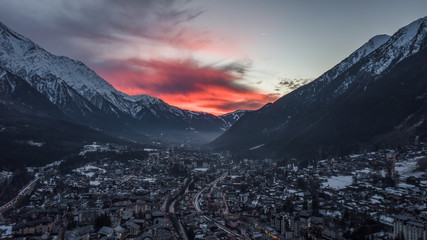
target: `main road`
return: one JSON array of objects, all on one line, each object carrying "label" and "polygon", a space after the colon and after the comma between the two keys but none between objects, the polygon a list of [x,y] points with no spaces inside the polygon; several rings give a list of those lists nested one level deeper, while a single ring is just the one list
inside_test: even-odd
[{"label": "main road", "polygon": [[206,186],[201,190],[197,193],[193,199],[193,204],[197,212],[202,212],[200,206],[200,197],[202,193],[211,187],[216,187],[216,184],[220,181],[224,179],[228,174],[228,172],[226,172],[212,182]]},{"label": "main road", "polygon": [[201,216],[199,216],[209,222],[213,222],[218,228],[229,234],[232,234],[242,239],[251,239],[247,237],[233,231],[229,229],[216,219],[210,217],[203,214],[202,213],[202,211],[200,207],[200,197],[204,191],[209,190],[207,189],[212,188],[210,192],[210,195],[216,186],[218,182],[224,179],[228,174],[228,172],[226,172],[203,188],[194,196],[193,200],[193,204],[195,208],[196,211],[201,214]]},{"label": "main road", "polygon": [[11,208],[24,196],[30,194],[34,189],[35,184],[36,184],[39,179],[39,177],[37,177],[34,179],[21,189],[19,193],[11,200],[7,203],[0,207],[0,212],[2,213]]}]

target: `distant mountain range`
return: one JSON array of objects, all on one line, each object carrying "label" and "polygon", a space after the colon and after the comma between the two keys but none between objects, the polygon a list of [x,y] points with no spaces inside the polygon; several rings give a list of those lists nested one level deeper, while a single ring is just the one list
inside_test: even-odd
[{"label": "distant mountain range", "polygon": [[123,142],[134,141],[151,144],[165,143],[170,144],[201,144],[209,142],[232,126],[247,111],[239,111],[221,116],[216,116],[208,113],[185,110],[172,106],[157,98],[146,95],[131,96],[119,91],[82,63],[63,56],[53,55],[37,45],[27,38],[17,33],[0,22],[0,150],[2,154],[0,166],[22,166],[30,162],[40,164],[59,159],[67,154],[79,152],[83,145],[93,141],[108,142]]},{"label": "distant mountain range", "polygon": [[208,145],[214,150],[230,150],[241,155],[285,157],[318,156],[322,157],[377,147],[397,146],[426,138],[427,99],[427,17],[417,20],[397,31],[393,36],[381,35],[374,37],[344,60],[312,82],[284,96],[275,102],[245,115],[221,136]]},{"label": "distant mountain range", "polygon": [[238,111],[220,116],[185,110],[169,105],[160,99],[146,95],[130,96],[117,90],[81,62],[66,57],[53,55],[19,34],[0,23],[0,151],[3,155],[0,161],[0,167],[6,164],[26,164],[30,161],[47,162],[78,150],[85,144],[95,141],[108,142],[133,141],[149,143],[166,142],[170,144],[199,144],[206,143],[218,137],[207,146],[215,150],[229,150],[241,155],[273,157],[328,156],[357,150],[405,144],[426,138],[427,102],[427,17],[415,21],[397,31],[393,36],[381,35],[375,36],[348,57],[314,81],[255,111]]},{"label": "distant mountain range", "polygon": [[[179,138],[179,143],[196,142],[201,143],[210,141],[230,127],[245,111],[238,112],[231,115],[217,116],[208,113],[185,110],[172,106],[157,98],[146,95],[130,96],[117,90],[111,85],[82,63],[63,56],[55,56],[40,47],[27,38],[17,33],[0,23],[0,66],[4,72],[28,83],[25,88],[31,87],[41,94],[38,98],[44,98],[57,107],[54,111],[60,110],[68,119],[85,125],[111,135],[133,140],[173,141]],[[17,94],[21,85],[9,89]],[[47,101],[39,100],[39,104]],[[6,84],[3,78],[1,84]]]}]

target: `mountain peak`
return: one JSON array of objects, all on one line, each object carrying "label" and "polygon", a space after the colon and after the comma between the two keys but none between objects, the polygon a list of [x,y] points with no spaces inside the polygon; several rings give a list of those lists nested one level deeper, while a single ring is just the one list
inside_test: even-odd
[{"label": "mountain peak", "polygon": [[12,30],[8,27],[2,22],[0,20],[0,28],[1,30],[6,31],[13,32],[13,30]]},{"label": "mountain peak", "polygon": [[221,117],[231,115],[239,114],[243,114],[242,115],[246,113],[252,111],[250,110],[244,110],[238,109],[240,110],[236,110],[232,112],[226,113],[222,115],[219,116]]},{"label": "mountain peak", "polygon": [[370,46],[375,46],[379,47],[380,46],[390,39],[391,37],[390,35],[384,34],[381,34],[377,35],[371,38],[367,43],[368,44],[372,45]]},{"label": "mountain peak", "polygon": [[[427,15],[426,17],[418,19],[407,25],[401,28],[393,35],[392,40],[394,41],[394,45],[397,46],[401,46],[405,45],[409,42],[414,40],[414,38],[422,38],[426,35],[427,31]],[[417,36],[420,35],[422,36]]]},{"label": "mountain peak", "polygon": [[414,21],[411,23],[401,28],[384,44],[375,51],[375,54],[368,59],[369,63],[366,66],[365,72],[375,73],[377,75],[381,74],[389,68],[398,63],[404,59],[418,52],[427,46],[425,44],[427,37],[427,16]]},{"label": "mountain peak", "polygon": [[228,124],[230,127],[248,112],[252,112],[254,110],[238,110],[218,116],[219,118],[223,119],[224,122],[228,123]]},{"label": "mountain peak", "polygon": [[316,87],[312,89],[313,94],[325,86],[324,84],[329,84],[332,79],[334,79],[355,64],[360,60],[379,48],[387,42],[391,37],[385,34],[381,34],[373,37],[343,60],[328,71],[320,76],[317,80],[310,83],[311,85],[315,85]]},{"label": "mountain peak", "polygon": [[133,95],[129,96],[129,99],[136,102],[142,101],[146,102],[144,101],[151,102],[156,101],[156,102],[161,100],[159,99],[145,94],[142,94],[138,95]]},{"label": "mountain peak", "polygon": [[7,26],[5,25],[0,21],[0,29],[7,29]]},{"label": "mountain peak", "polygon": [[231,150],[237,153],[245,154],[255,146],[264,146],[249,154],[259,154],[276,157],[306,155],[344,151],[363,144],[375,144],[392,141],[395,133],[399,135],[399,140],[416,133],[426,131],[425,125],[410,125],[416,123],[423,123],[426,115],[424,96],[426,91],[425,80],[427,65],[425,61],[427,53],[427,18],[422,18],[400,29],[392,37],[385,35],[379,35],[372,38],[348,57],[321,76],[312,82],[284,96],[269,106],[267,105],[241,119],[222,135],[209,145],[218,150]]},{"label": "mountain peak", "polygon": [[377,49],[385,43],[392,37],[390,36],[385,34],[381,34],[375,36],[370,39],[363,45],[353,53],[349,56],[353,64],[357,62],[362,58],[368,55]]},{"label": "mountain peak", "polygon": [[[16,39],[19,40],[30,43],[35,45],[31,40],[20,34],[14,31],[0,21],[0,35],[4,36],[2,37],[8,36]],[[36,46],[38,47],[37,44]]]}]

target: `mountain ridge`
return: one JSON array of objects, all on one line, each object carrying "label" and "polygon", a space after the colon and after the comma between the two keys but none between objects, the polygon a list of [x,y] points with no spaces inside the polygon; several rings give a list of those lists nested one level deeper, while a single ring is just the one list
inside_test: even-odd
[{"label": "mountain ridge", "polygon": [[[63,113],[59,107],[49,101],[46,97],[31,86],[28,82],[4,69],[0,65],[0,150],[1,154],[0,163],[0,169],[11,169],[28,165],[37,166],[55,161],[65,156],[78,153],[85,144],[89,144],[95,141],[99,142],[124,143],[125,141],[115,138],[105,133],[76,122]],[[36,145],[30,143],[37,143]]]},{"label": "mountain ridge", "polygon": [[[78,122],[106,130],[122,121],[126,132],[133,132],[160,137],[167,133],[177,132],[197,138],[203,131],[217,136],[233,124],[235,120],[228,120],[208,113],[191,111],[172,106],[158,98],[147,95],[141,95],[131,96],[117,90],[109,83],[103,79],[83,63],[64,56],[57,56],[50,53],[19,33],[15,32],[0,22],[0,65],[12,73],[22,78],[44,95],[53,103],[60,107],[64,113]],[[100,122],[106,119],[112,123],[107,126]]]},{"label": "mountain ridge", "polygon": [[[273,155],[300,154],[305,150],[299,149],[297,154],[295,147],[298,141],[307,143],[306,147],[312,152],[319,148],[327,148],[321,144],[322,139],[335,139],[335,143],[339,145],[338,135],[346,134],[345,125],[334,131],[330,123],[341,124],[338,119],[348,121],[349,126],[356,128],[355,121],[335,115],[337,108],[349,115],[353,111],[343,109],[342,104],[348,104],[349,109],[354,108],[354,113],[359,106],[365,105],[365,102],[360,102],[360,105],[350,105],[360,98],[370,101],[364,92],[374,86],[376,81],[392,70],[402,61],[417,53],[426,46],[426,27],[427,17],[417,20],[398,30],[391,38],[383,37],[383,44],[373,44],[369,41],[331,69],[312,82],[284,96],[273,103],[247,115],[236,123],[222,135],[208,146],[217,150],[233,150],[241,153],[255,146],[261,146],[256,151],[260,153]],[[371,51],[359,51],[370,47],[368,45],[377,46]],[[390,90],[390,97],[399,94]],[[369,133],[372,137],[380,132],[373,129],[375,133]],[[406,67],[398,66],[403,71]],[[381,65],[375,64],[381,61]],[[364,116],[367,120],[370,116]],[[376,105],[375,101],[370,104]],[[358,119],[363,123],[362,118]],[[329,123],[323,120],[328,119]],[[349,130],[353,134],[358,134]],[[333,141],[328,143],[333,145]]]}]

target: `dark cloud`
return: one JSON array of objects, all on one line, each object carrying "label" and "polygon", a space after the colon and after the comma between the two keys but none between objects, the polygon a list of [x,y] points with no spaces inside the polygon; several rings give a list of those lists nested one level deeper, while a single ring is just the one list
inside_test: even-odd
[{"label": "dark cloud", "polygon": [[249,69],[252,67],[252,62],[249,60],[247,60],[243,62],[237,62],[231,63],[221,67],[221,70],[228,72],[233,72],[242,75],[244,75],[247,71]]},{"label": "dark cloud", "polygon": [[[17,31],[27,33],[29,37],[48,49],[57,53],[73,57],[88,55],[81,52],[91,50],[82,48],[82,39],[96,43],[105,43],[111,41],[119,41],[124,44],[128,41],[136,41],[143,39],[171,44],[180,44],[185,41],[177,41],[176,38],[181,36],[184,28],[181,24],[192,20],[202,14],[203,10],[189,7],[188,1],[180,0],[125,0],[121,1],[111,0],[42,0],[38,1],[26,0],[18,1],[0,1],[0,19]],[[193,36],[194,41],[203,41],[203,35]],[[184,32],[188,35],[188,30]]]},{"label": "dark cloud", "polygon": [[287,78],[283,77],[282,79],[281,77],[279,83],[275,86],[275,90],[276,92],[285,91],[292,91],[314,80],[314,79],[309,78],[307,79],[299,78],[301,79],[295,78]]}]

